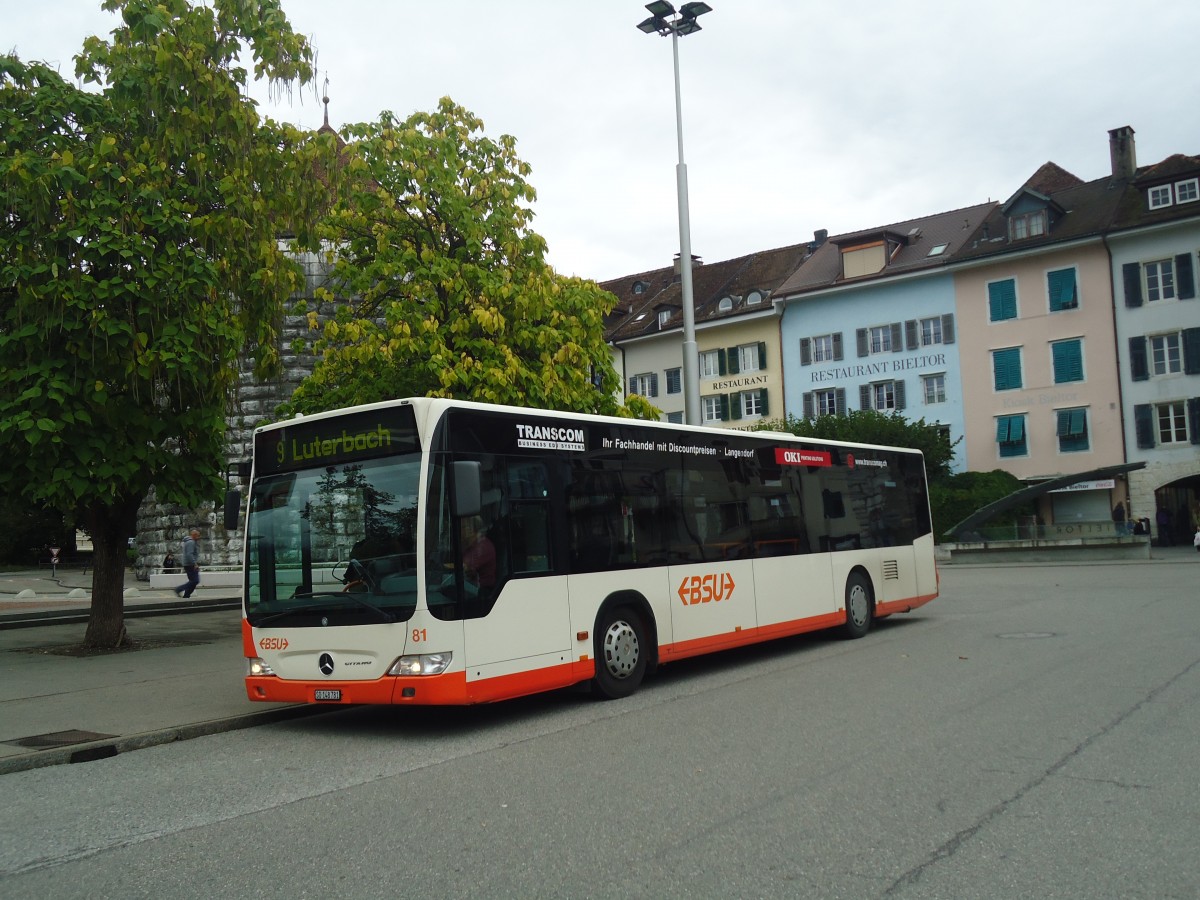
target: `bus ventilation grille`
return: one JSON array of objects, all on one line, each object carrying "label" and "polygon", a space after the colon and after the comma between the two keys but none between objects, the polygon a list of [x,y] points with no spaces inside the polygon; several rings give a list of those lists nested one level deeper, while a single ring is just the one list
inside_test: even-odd
[{"label": "bus ventilation grille", "polygon": [[885,560],[883,563],[883,576],[885,580],[897,580],[899,577],[899,568],[897,560]]}]

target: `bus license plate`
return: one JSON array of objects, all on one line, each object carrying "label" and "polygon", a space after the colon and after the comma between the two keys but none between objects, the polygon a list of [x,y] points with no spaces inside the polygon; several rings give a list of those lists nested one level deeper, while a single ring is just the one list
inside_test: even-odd
[{"label": "bus license plate", "polygon": [[336,690],[318,689],[314,691],[314,701],[341,701],[341,690]]}]

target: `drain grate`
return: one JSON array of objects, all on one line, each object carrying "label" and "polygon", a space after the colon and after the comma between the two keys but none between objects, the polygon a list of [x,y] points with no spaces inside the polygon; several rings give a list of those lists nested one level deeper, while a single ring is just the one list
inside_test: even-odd
[{"label": "drain grate", "polygon": [[1,742],[3,743],[33,749],[51,749],[118,737],[118,735],[99,733],[84,730],[73,729],[37,735]]}]

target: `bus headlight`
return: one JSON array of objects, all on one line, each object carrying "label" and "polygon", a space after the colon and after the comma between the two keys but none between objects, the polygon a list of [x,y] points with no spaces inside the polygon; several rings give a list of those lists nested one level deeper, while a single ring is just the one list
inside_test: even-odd
[{"label": "bus headlight", "polygon": [[275,674],[273,670],[263,659],[255,657],[256,658],[247,658],[247,676],[274,676]]},{"label": "bus headlight", "polygon": [[437,675],[444,672],[450,664],[453,653],[447,652],[433,654],[409,655],[400,657],[388,670],[388,675],[401,676]]}]

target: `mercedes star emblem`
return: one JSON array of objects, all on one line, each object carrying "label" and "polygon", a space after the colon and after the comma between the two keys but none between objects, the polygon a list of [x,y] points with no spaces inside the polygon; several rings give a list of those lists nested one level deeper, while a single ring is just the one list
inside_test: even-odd
[{"label": "mercedes star emblem", "polygon": [[332,675],[334,668],[334,661],[331,655],[327,653],[322,653],[318,661],[318,666],[321,673],[327,676]]}]

